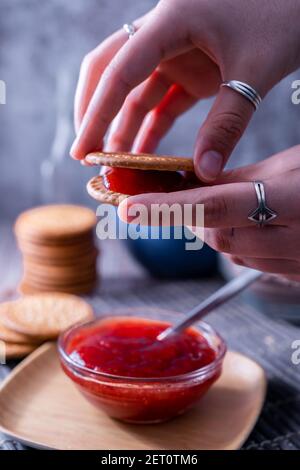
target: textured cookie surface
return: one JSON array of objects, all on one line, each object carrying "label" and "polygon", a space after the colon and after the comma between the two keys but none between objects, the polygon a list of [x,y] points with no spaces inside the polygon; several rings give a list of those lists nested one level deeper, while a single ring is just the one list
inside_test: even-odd
[{"label": "textured cookie surface", "polygon": [[66,276],[62,277],[48,275],[47,273],[43,275],[27,269],[25,274],[27,282],[38,285],[53,287],[65,287],[74,286],[82,284],[86,284],[90,283],[94,281],[97,275],[96,269],[94,268],[86,272],[80,272],[78,274],[75,270],[74,276]]},{"label": "textured cookie surface", "polygon": [[62,285],[58,285],[54,286],[43,284],[36,284],[24,277],[18,288],[19,293],[26,296],[31,295],[35,295],[43,293],[66,293],[70,294],[79,295],[90,294],[96,287],[99,279],[95,279],[86,283],[74,284],[68,286]]},{"label": "textured cookie surface", "polygon": [[136,155],[131,153],[94,152],[87,155],[85,159],[89,164],[96,165],[101,165],[113,167],[138,169],[143,170],[177,171],[194,171],[193,161],[189,158],[166,156],[147,154],[140,154]]},{"label": "textured cookie surface", "polygon": [[37,345],[29,344],[18,344],[6,342],[4,344],[4,351],[6,359],[9,360],[22,358],[26,356],[32,352],[37,348]]},{"label": "textured cookie surface", "polygon": [[89,243],[80,244],[72,245],[66,245],[62,247],[58,245],[54,246],[46,245],[42,245],[38,246],[34,243],[22,241],[18,240],[18,245],[24,256],[42,259],[44,263],[45,262],[50,263],[55,260],[61,260],[66,261],[75,260],[80,257],[84,257],[95,254],[95,247]]},{"label": "textured cookie surface", "polygon": [[107,189],[104,184],[102,176],[98,175],[90,180],[87,185],[87,191],[90,196],[96,200],[103,203],[111,204],[117,206],[121,203],[120,202],[128,197],[127,195],[115,192]]},{"label": "textured cookie surface", "polygon": [[86,321],[93,317],[93,313],[92,309],[88,303],[78,297],[72,295],[60,293],[46,293],[30,296],[26,296],[15,301],[5,303],[0,306],[0,312],[3,324],[9,328],[33,338],[46,339],[56,338],[60,333],[73,324]]},{"label": "textured cookie surface", "polygon": [[31,338],[26,335],[17,332],[13,330],[8,328],[1,323],[1,316],[0,319],[0,340],[7,342],[19,344],[24,344],[32,342]]},{"label": "textured cookie surface", "polygon": [[94,247],[89,247],[87,252],[82,254],[80,252],[70,251],[69,253],[65,253],[65,250],[62,255],[59,251],[55,253],[52,250],[52,254],[50,255],[45,252],[41,253],[38,249],[34,254],[34,249],[32,253],[29,252],[23,253],[23,258],[24,264],[39,266],[40,265],[47,266],[55,268],[71,268],[75,269],[79,266],[89,266],[96,262],[99,250]]},{"label": "textured cookie surface", "polygon": [[17,359],[21,359],[34,351],[39,345],[37,344],[23,344],[4,342],[4,347],[0,349],[2,350],[3,349],[5,356],[6,360]]},{"label": "textured cookie surface", "polygon": [[74,266],[54,266],[43,264],[32,263],[25,261],[24,264],[24,269],[27,275],[39,280],[39,279],[47,281],[66,281],[70,283],[75,281],[87,280],[91,275],[95,276],[96,272],[96,267],[94,261],[88,264],[78,264]]},{"label": "textured cookie surface", "polygon": [[85,207],[72,205],[50,205],[35,208],[22,213],[18,218],[15,225],[15,230],[18,237],[28,239],[42,240],[72,237],[76,237],[86,233],[93,229],[96,223],[96,217],[93,211]]}]

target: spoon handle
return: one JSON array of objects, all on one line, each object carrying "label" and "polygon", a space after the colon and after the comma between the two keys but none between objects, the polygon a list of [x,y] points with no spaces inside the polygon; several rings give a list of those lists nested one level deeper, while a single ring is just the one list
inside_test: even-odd
[{"label": "spoon handle", "polygon": [[262,272],[250,269],[243,274],[232,280],[219,289],[195,307],[182,319],[162,332],[157,339],[161,341],[173,334],[179,332],[188,327],[195,322],[198,321],[213,310],[222,305],[230,299],[242,291],[248,286],[261,277]]}]

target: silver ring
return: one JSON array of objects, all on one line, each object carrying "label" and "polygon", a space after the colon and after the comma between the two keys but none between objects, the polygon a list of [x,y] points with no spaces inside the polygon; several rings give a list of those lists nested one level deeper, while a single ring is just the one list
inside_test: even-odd
[{"label": "silver ring", "polygon": [[258,92],[252,87],[246,83],[240,81],[234,80],[230,80],[232,81],[227,81],[222,83],[221,86],[224,87],[228,87],[237,92],[241,94],[247,99],[251,102],[255,109],[256,111],[260,104],[262,100],[262,99]]},{"label": "silver ring", "polygon": [[262,227],[277,217],[278,214],[267,206],[266,202],[266,198],[264,184],[260,181],[255,181],[253,182],[255,189],[258,203],[258,207],[252,211],[248,216],[248,220],[253,222]]},{"label": "silver ring", "polygon": [[123,25],[123,28],[128,35],[129,40],[134,35],[137,30],[133,23],[128,23],[127,25],[127,23]]}]

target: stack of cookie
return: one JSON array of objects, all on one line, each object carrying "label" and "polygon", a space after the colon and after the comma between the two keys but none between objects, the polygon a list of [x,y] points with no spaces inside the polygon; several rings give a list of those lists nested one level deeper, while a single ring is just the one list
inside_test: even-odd
[{"label": "stack of cookie", "polygon": [[43,341],[54,340],[66,329],[76,323],[88,321],[93,318],[93,311],[90,305],[82,299],[72,295],[60,293],[38,294],[40,295],[26,296],[17,300],[0,304],[0,363],[6,362],[7,360],[20,358],[26,356],[38,347]]},{"label": "stack of cookie", "polygon": [[92,210],[81,206],[69,205],[52,205],[38,207],[22,213],[18,218],[15,225],[15,232],[18,244],[23,256],[23,262],[24,272],[22,281],[19,289],[22,294],[29,294],[54,291],[76,294],[84,294],[93,290],[97,281],[97,272],[96,265],[98,252],[95,245],[94,232],[96,217]]}]

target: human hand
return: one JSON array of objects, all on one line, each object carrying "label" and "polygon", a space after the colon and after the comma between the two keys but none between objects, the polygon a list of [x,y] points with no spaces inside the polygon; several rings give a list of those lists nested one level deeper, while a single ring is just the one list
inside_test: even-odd
[{"label": "human hand", "polygon": [[[125,221],[130,222],[129,212],[131,207],[136,204],[142,204],[150,211],[152,204],[166,204],[170,206],[176,203],[181,205],[192,204],[195,209],[197,204],[204,204],[205,226],[205,242],[217,251],[228,254],[232,261],[238,264],[266,272],[282,274],[291,279],[300,281],[300,193],[299,189],[300,175],[300,145],[271,157],[257,164],[243,167],[224,173],[215,186],[210,186],[172,193],[156,194],[147,194],[131,197],[122,202],[119,208],[119,216]],[[257,200],[253,184],[254,180],[263,181],[265,188],[267,205],[279,215],[262,228],[257,227],[247,217],[252,210],[257,207]]]},{"label": "human hand", "polygon": [[253,87],[263,96],[286,75],[299,66],[300,31],[298,23],[300,4],[298,0],[250,0],[246,1],[226,0],[161,0],[155,9],[135,22],[138,31],[129,41],[124,30],[118,31],[86,56],[82,64],[75,102],[75,118],[77,137],[70,152],[74,158],[83,159],[88,152],[102,149],[104,136],[114,117],[120,112],[116,127],[108,140],[107,149],[129,151],[133,146],[135,151],[152,152],[177,117],[201,99],[217,94],[217,98],[199,132],[195,146],[194,157],[196,174],[204,181],[213,181],[221,171],[248,124],[254,110],[253,106],[246,98],[234,91],[220,86],[221,82],[234,79],[246,82]]}]

